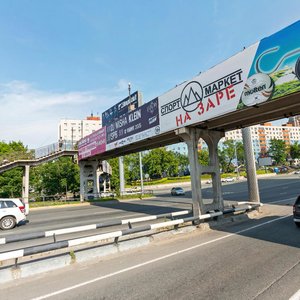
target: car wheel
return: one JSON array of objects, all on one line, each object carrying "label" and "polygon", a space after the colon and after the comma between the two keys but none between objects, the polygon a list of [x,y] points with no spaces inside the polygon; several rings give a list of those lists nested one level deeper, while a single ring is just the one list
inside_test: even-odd
[{"label": "car wheel", "polygon": [[300,222],[295,222],[296,226],[299,227],[300,227]]},{"label": "car wheel", "polygon": [[3,230],[8,230],[14,228],[16,226],[16,222],[15,218],[11,216],[7,216],[7,217],[2,218],[0,222],[0,228]]}]

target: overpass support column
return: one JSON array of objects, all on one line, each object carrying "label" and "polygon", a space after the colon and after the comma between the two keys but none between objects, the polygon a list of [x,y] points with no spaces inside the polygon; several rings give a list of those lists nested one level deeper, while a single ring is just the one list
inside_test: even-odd
[{"label": "overpass support column", "polygon": [[248,187],[249,201],[252,202],[260,202],[260,198],[258,186],[258,185],[255,162],[254,158],[254,154],[251,135],[251,131],[249,127],[247,127],[242,129],[242,135],[244,147],[246,163],[247,179]]},{"label": "overpass support column", "polygon": [[191,182],[192,192],[193,212],[193,216],[197,218],[203,213],[204,209],[202,200],[201,185],[200,177],[201,175],[200,170],[200,166],[198,160],[198,141],[200,137],[200,133],[198,129],[194,128],[189,128],[185,127],[175,130],[176,134],[180,136],[186,142],[188,149],[188,154],[190,166]]},{"label": "overpass support column", "polygon": [[124,168],[124,158],[125,157],[121,156],[119,158],[119,172],[120,188],[120,193],[122,196],[125,192],[125,185]]},{"label": "overpass support column", "polygon": [[218,144],[220,139],[224,137],[224,132],[207,130],[200,130],[201,137],[206,143],[208,147],[209,151],[209,155],[210,161],[209,166],[201,166],[201,176],[203,173],[207,174],[211,174],[212,178],[213,195],[213,199],[212,203],[205,204],[205,210],[208,211],[216,210],[223,211],[224,209],[224,204],[222,195],[222,191],[220,171],[219,161],[218,154]]},{"label": "overpass support column", "polygon": [[80,202],[83,202],[85,197],[85,184],[86,184],[85,180],[84,171],[85,162],[81,161],[79,161],[78,166],[79,164],[80,172]]},{"label": "overpass support column", "polygon": [[98,185],[99,178],[97,173],[98,165],[99,165],[98,160],[93,160],[95,161],[81,161],[79,162],[80,172],[80,200],[83,201],[87,197],[98,197],[99,195],[99,188],[98,190],[99,184]]},{"label": "overpass support column", "polygon": [[22,185],[22,197],[24,201],[25,205],[25,209],[28,214],[29,204],[29,182],[30,166],[25,164],[23,172]]},{"label": "overpass support column", "polygon": [[[190,165],[192,191],[193,207],[193,211],[194,217],[198,217],[202,214],[205,214],[210,211],[223,211],[224,206],[221,188],[221,182],[219,165],[218,154],[218,142],[224,136],[224,132],[204,130],[195,128],[185,128],[176,129],[176,134],[183,138],[188,147],[188,153]],[[204,173],[208,173],[212,175],[213,189],[213,199],[205,204],[202,198],[201,183],[201,175]],[[200,138],[202,137],[207,144],[209,149],[210,161],[209,166],[203,166],[199,164],[198,157],[198,143]]]}]

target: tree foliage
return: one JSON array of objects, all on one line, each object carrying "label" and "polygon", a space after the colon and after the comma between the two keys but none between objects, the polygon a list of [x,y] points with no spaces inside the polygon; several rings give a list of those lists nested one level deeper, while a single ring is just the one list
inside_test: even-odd
[{"label": "tree foliage", "polygon": [[[16,168],[11,170],[10,170],[0,174],[0,197],[20,197],[22,194],[22,179],[23,173],[22,168]],[[19,158],[17,157],[23,158],[25,154],[28,154],[28,149],[24,146],[22,142],[14,142],[14,141],[7,143],[1,140],[0,145],[0,163],[3,163],[5,161],[11,161],[13,157],[15,159]]]},{"label": "tree foliage", "polygon": [[210,161],[209,157],[209,153],[208,150],[203,149],[199,151],[198,152],[198,160],[200,164],[204,166],[208,166]]},{"label": "tree foliage", "polygon": [[73,163],[72,158],[68,157],[62,157],[54,161],[49,162],[32,169],[32,175],[31,186],[38,192],[47,195],[63,194],[67,191],[74,193],[79,191],[80,182],[79,173],[79,166]]},{"label": "tree foliage", "polygon": [[[219,162],[223,172],[231,172],[235,170],[235,165],[240,165],[244,164],[244,148],[242,143],[238,141],[238,142],[235,141],[231,139],[230,140],[224,141],[223,144],[223,148],[218,150]],[[235,163],[234,165],[233,163],[234,161]]]},{"label": "tree foliage", "polygon": [[270,144],[269,150],[268,152],[271,157],[272,157],[276,164],[280,164],[285,162],[286,161],[287,153],[287,147],[284,141],[282,140],[275,139],[271,139]]},{"label": "tree foliage", "polygon": [[179,164],[179,162],[175,155],[173,151],[168,151],[164,148],[158,148],[148,152],[143,158],[143,164],[145,172],[149,174],[151,178],[160,178],[169,176],[173,176],[178,174]]},{"label": "tree foliage", "polygon": [[298,142],[294,143],[294,144],[290,146],[290,155],[292,159],[300,159],[300,146],[299,142]]}]

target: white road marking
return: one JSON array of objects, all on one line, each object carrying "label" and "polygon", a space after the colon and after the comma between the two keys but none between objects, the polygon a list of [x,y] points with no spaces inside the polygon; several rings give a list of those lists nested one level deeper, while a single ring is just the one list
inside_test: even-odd
[{"label": "white road marking", "polygon": [[123,273],[151,264],[155,263],[162,260],[184,253],[201,247],[207,245],[211,244],[230,237],[255,229],[286,218],[290,217],[292,215],[284,215],[286,216],[279,217],[275,219],[257,225],[232,233],[226,235],[207,242],[202,243],[188,248],[171,253],[136,265],[126,268],[120,270],[109,274],[98,277],[88,281],[82,282],[82,283],[65,288],[33,299],[31,300],[40,300],[48,298],[79,288],[105,279],[110,278]]},{"label": "white road marking", "polygon": [[300,288],[293,296],[288,299],[290,300],[299,300],[300,298]]},{"label": "white road marking", "polygon": [[294,198],[290,198],[281,200],[274,201],[272,202],[262,203],[265,205],[278,203],[283,202],[291,201],[292,200],[296,200],[296,197],[292,197]]}]

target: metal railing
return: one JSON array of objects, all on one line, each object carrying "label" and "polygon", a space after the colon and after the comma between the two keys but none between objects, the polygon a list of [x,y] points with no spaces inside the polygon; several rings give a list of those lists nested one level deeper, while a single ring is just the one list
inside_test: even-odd
[{"label": "metal railing", "polygon": [[70,141],[64,141],[62,142],[58,142],[38,148],[34,150],[34,155],[35,159],[38,159],[43,157],[48,156],[55,153],[59,151],[74,150],[75,150],[75,144]]},{"label": "metal railing", "polygon": [[[10,242],[14,242],[44,237],[52,236],[54,240],[54,243],[33,246],[0,253],[0,262],[11,259],[15,259],[15,264],[17,264],[17,260],[22,257],[45,252],[81,245],[93,242],[98,242],[110,239],[114,239],[114,243],[118,243],[118,239],[122,236],[143,232],[160,229],[173,226],[176,228],[178,225],[194,221],[198,224],[198,222],[218,217],[227,214],[244,211],[246,212],[257,208],[261,206],[260,202],[259,204],[250,204],[245,207],[238,208],[236,207],[227,210],[208,213],[199,217],[190,217],[179,219],[173,219],[173,217],[190,213],[190,211],[184,211],[161,215],[136,218],[118,221],[112,221],[110,222],[76,227],[36,233],[31,233],[31,234],[7,237],[0,239],[0,244],[5,244]],[[95,229],[102,227],[105,227],[119,225],[123,225],[128,223],[128,229],[119,230],[112,232],[102,233],[95,235],[60,241],[56,241],[56,235]],[[160,223],[149,224],[133,228],[131,224],[135,223],[142,222],[159,218],[166,218],[167,216],[171,216],[172,220]]]},{"label": "metal railing", "polygon": [[70,141],[65,141],[61,142],[57,142],[35,149],[27,150],[26,152],[18,151],[7,153],[1,154],[0,157],[0,166],[2,166],[11,163],[15,161],[24,160],[31,160],[38,159],[51,155],[60,151],[64,151],[68,150],[70,151],[75,150],[75,144]]}]

